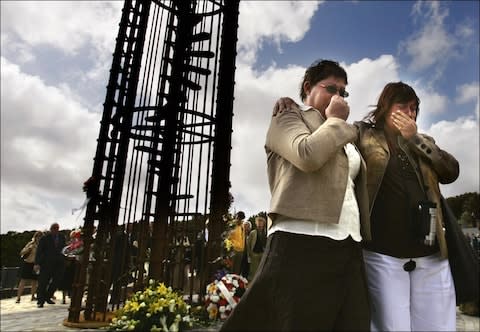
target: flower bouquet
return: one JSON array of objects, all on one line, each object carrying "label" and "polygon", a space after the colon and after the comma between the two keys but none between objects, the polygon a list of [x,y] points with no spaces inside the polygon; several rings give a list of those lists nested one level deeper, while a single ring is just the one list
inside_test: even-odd
[{"label": "flower bouquet", "polygon": [[81,230],[73,230],[70,235],[71,239],[70,243],[62,249],[62,254],[67,257],[72,258],[77,258],[82,254],[84,249],[84,245],[83,241],[81,237]]},{"label": "flower bouquet", "polygon": [[136,292],[130,299],[126,301],[125,306],[119,310],[109,326],[109,330],[119,331],[119,330],[142,331],[181,331],[188,327],[192,327],[193,323],[190,314],[190,306],[185,303],[181,295],[173,291],[171,287],[166,288],[165,284],[150,279],[149,285],[145,290]]},{"label": "flower bouquet", "polygon": [[219,319],[223,320],[227,318],[230,313],[240,300],[246,289],[248,282],[244,277],[234,274],[225,274],[222,278],[207,285],[205,299],[205,306],[210,320],[215,320]]}]

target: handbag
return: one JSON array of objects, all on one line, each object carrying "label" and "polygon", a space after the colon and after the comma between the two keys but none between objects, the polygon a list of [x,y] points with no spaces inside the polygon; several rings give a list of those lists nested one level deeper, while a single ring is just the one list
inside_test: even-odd
[{"label": "handbag", "polygon": [[479,300],[479,258],[477,257],[459,225],[453,212],[442,195],[441,200],[442,210],[444,218],[445,235],[448,249],[448,257],[452,276],[454,283],[456,295],[456,300],[457,304]]}]

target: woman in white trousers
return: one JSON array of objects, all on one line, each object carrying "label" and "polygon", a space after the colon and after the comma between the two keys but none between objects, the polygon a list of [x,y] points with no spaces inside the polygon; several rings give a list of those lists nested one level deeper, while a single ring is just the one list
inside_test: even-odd
[{"label": "woman in white trousers", "polygon": [[440,199],[439,182],[444,184],[454,182],[459,174],[459,164],[455,158],[439,148],[431,137],[417,132],[416,120],[419,112],[420,101],[413,88],[402,82],[388,83],[381,94],[374,110],[361,122],[356,123],[359,129],[359,147],[367,165],[367,184],[369,193],[372,234],[372,241],[364,243],[364,257],[371,304],[372,331],[454,331],[456,327],[456,314],[455,291],[448,261],[448,249],[446,245]]}]

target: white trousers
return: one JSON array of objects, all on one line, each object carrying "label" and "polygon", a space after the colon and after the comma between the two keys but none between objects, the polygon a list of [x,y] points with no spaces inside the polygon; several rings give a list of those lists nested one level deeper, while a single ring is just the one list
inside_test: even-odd
[{"label": "white trousers", "polygon": [[454,285],[449,266],[448,259],[442,259],[439,254],[411,259],[416,262],[416,268],[410,272],[404,271],[403,266],[409,259],[398,258],[364,250],[364,257],[371,304],[371,331],[456,331],[456,305]]}]

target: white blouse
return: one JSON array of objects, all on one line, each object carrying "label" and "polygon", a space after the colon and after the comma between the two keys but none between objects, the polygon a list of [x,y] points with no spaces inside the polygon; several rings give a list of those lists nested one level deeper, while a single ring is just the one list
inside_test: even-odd
[{"label": "white blouse", "polygon": [[362,239],[360,232],[360,219],[358,206],[354,191],[355,187],[354,180],[360,170],[361,161],[359,152],[353,144],[349,143],[344,146],[344,148],[348,159],[349,167],[347,186],[340,216],[338,224],[327,223],[323,223],[319,221],[313,221],[293,219],[280,215],[275,220],[273,224],[268,231],[268,235],[278,231],[282,231],[292,233],[328,237],[335,240],[341,240],[345,239],[350,235],[355,241],[360,242]]}]

